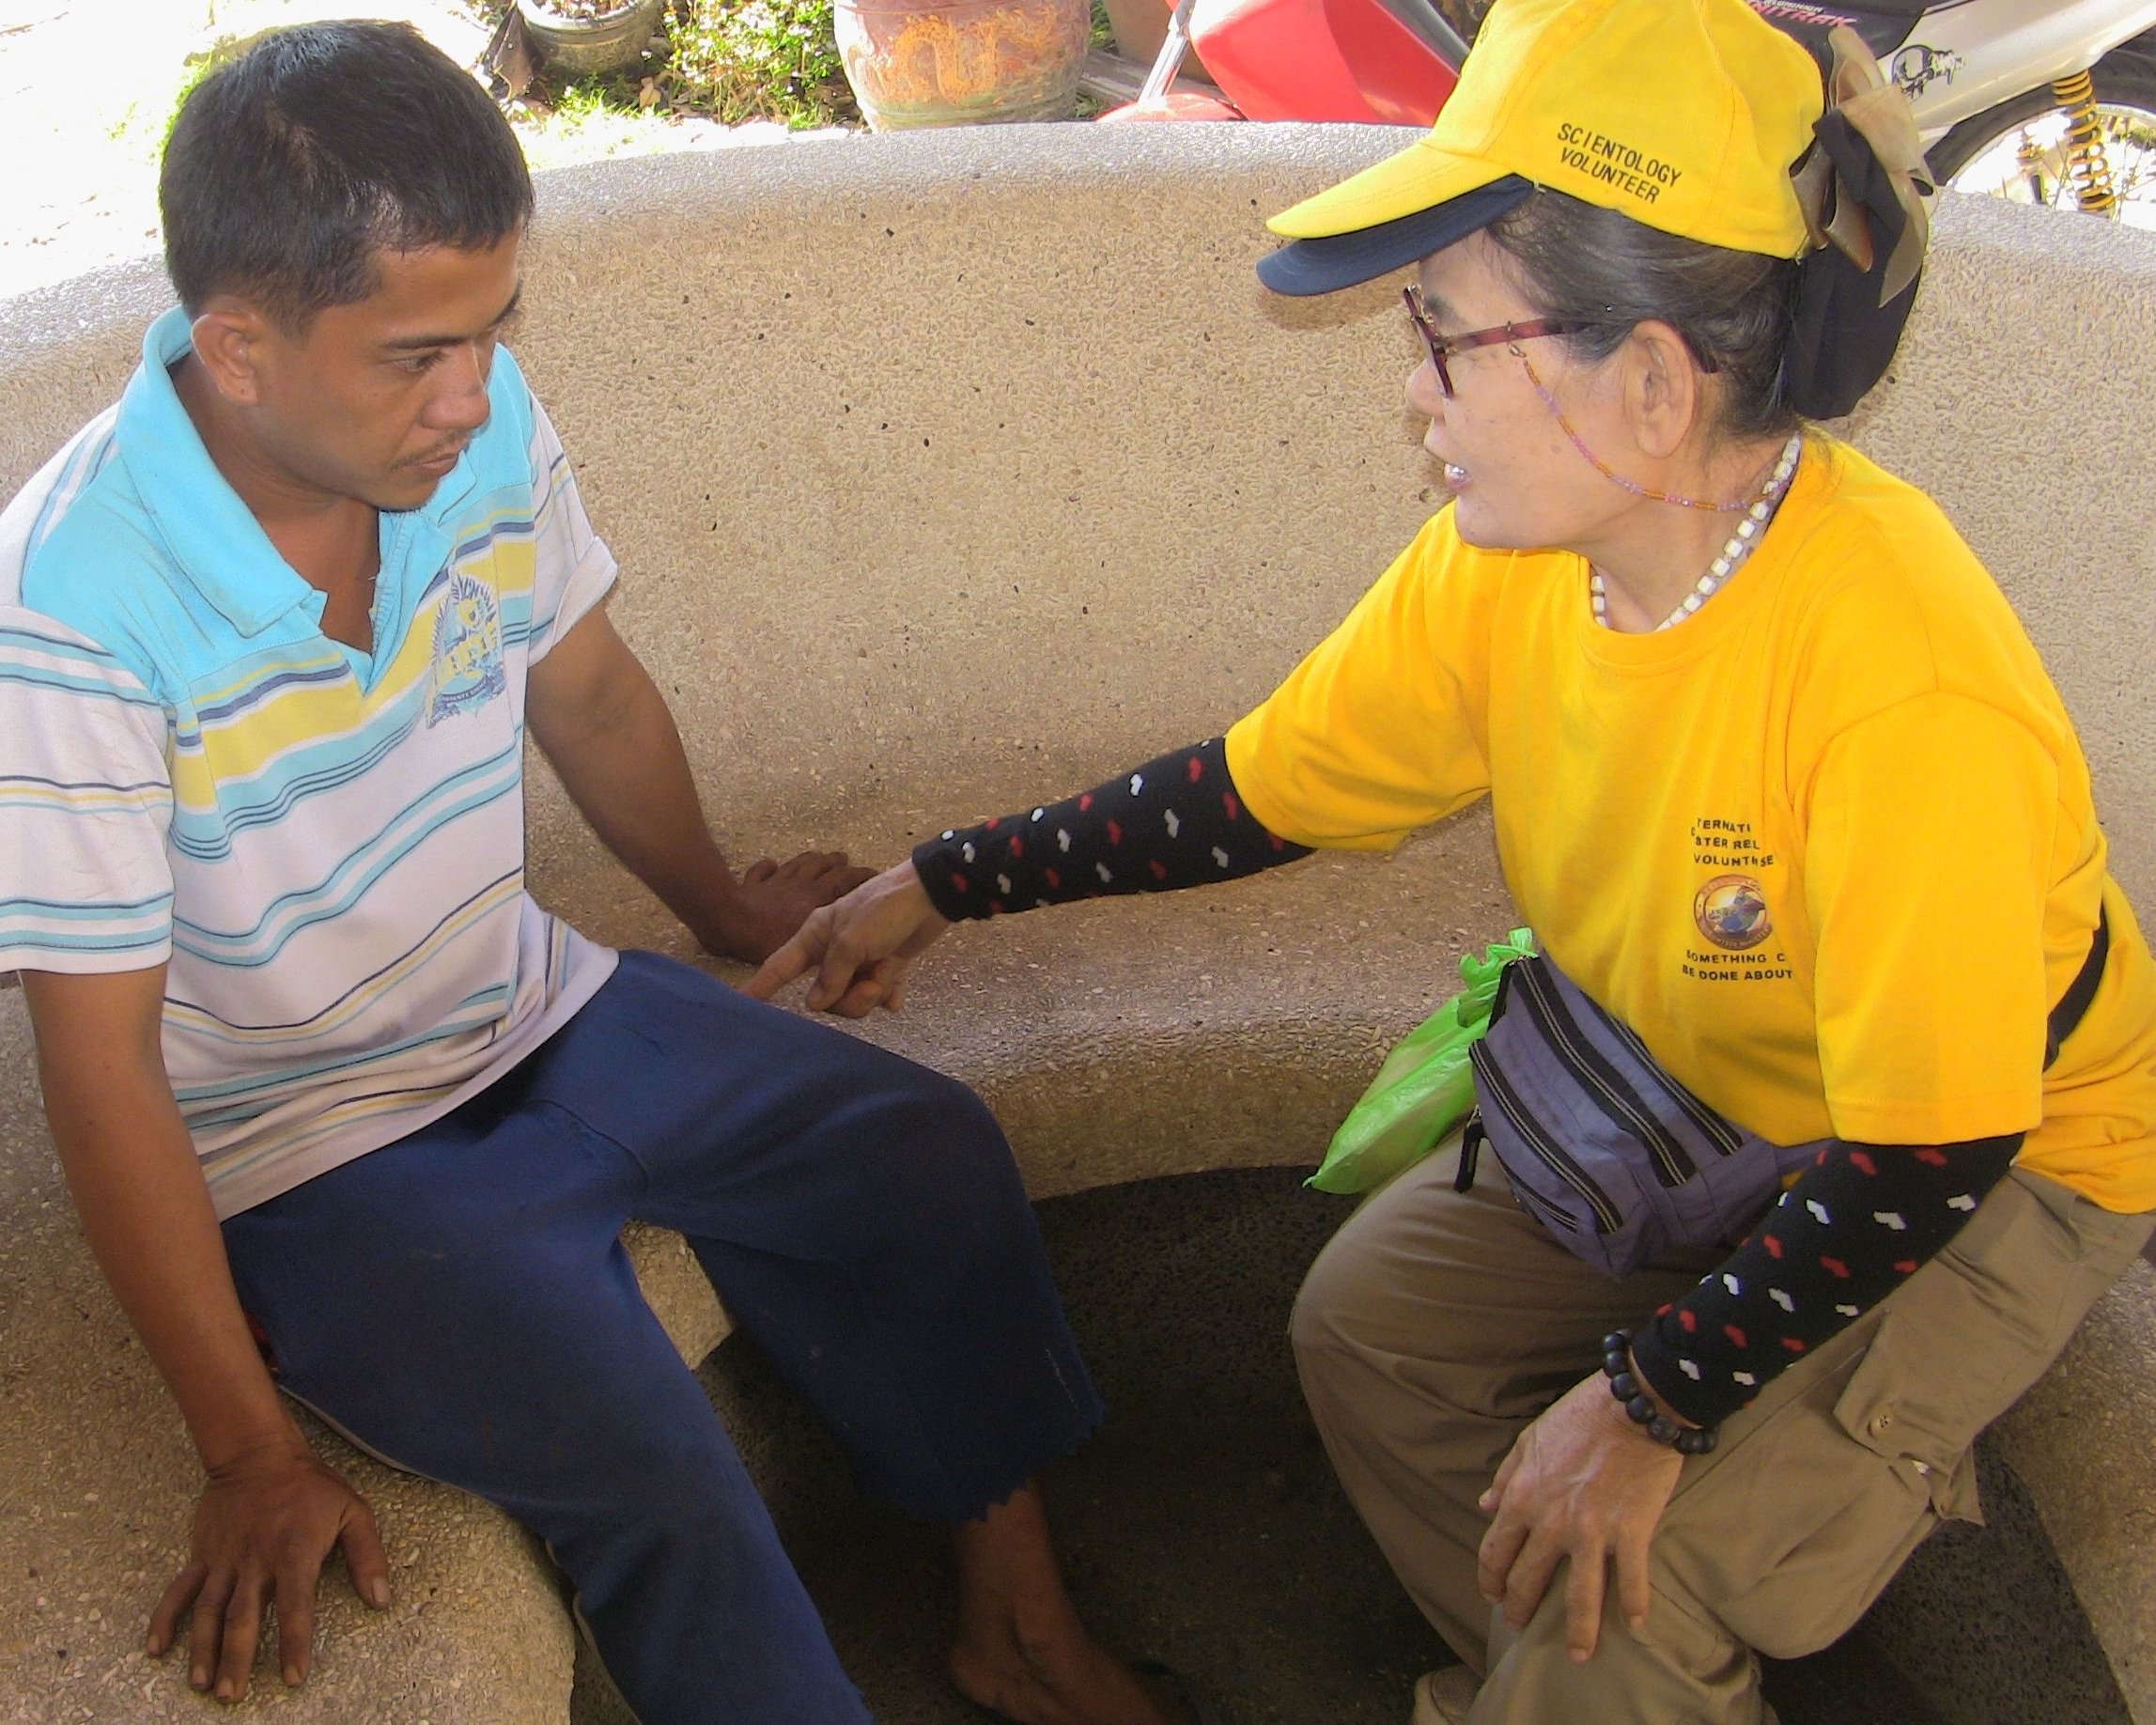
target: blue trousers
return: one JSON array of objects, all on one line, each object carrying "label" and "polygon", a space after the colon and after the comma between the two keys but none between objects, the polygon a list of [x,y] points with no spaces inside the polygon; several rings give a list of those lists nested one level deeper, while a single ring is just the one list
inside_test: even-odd
[{"label": "blue trousers", "polygon": [[442,1121],[228,1220],[223,1230],[242,1303],[267,1332],[282,1384],[388,1461],[488,1498],[542,1539],[566,1573],[601,1658],[644,1725],[855,1725],[868,1717],[709,1403],[643,1299],[617,1235],[632,1217],[683,1232],[732,1315],[821,1412],[868,1487],[920,1516],[954,1523],[975,1517],[1091,1433],[1102,1408],[1064,1322],[1031,1209],[1000,1129],[967,1088],[831,1028],[752,1002],[688,966],[633,952],[584,1010],[509,1075]]}]

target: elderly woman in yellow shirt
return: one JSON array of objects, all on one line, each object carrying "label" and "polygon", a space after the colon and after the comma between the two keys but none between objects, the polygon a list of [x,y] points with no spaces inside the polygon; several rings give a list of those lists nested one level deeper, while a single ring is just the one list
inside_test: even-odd
[{"label": "elderly woman in yellow shirt", "polygon": [[[2089,1305],[2148,1239],[2156,1195],[2156,967],[2109,872],[2084,756],[2057,695],[1997,587],[1933,504],[1810,423],[1850,408],[1891,359],[1923,254],[1915,131],[1854,39],[1838,41],[1830,89],[1809,54],[1734,0],[1499,0],[1433,133],[1274,222],[1290,242],[1259,266],[1276,290],[1322,293],[1413,266],[1406,307],[1428,350],[1406,387],[1451,499],[1328,639],[1226,736],[1158,757],[1080,796],[944,834],[812,921],[752,986],[766,994],[814,967],[811,1004],[857,1015],[894,997],[910,959],[955,918],[1228,878],[1329,847],[1380,848],[1487,794],[1508,886],[1545,955],[1520,1012],[1501,1007],[1463,1155],[1435,1157],[1374,1193],[1312,1267],[1293,1326],[1306,1391],[1341,1478],[1410,1593],[1465,1662],[1419,1689],[1418,1720],[1759,1721],[1756,1651],[1808,1653],[1847,1629],[1937,1517],[1974,1512],[1968,1445],[2054,1359]],[[1639,1229],[1744,1162],[1757,1181],[1720,1221]],[[1571,1061],[1590,1105],[1553,1114],[1518,1060]],[[1607,1171],[1605,1139],[1634,1158],[1636,1191]]]}]

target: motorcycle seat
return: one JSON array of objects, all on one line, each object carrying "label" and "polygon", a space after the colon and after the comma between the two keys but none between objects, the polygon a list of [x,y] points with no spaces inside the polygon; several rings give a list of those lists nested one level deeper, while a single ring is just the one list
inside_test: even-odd
[{"label": "motorcycle seat", "polygon": [[1823,55],[1828,32],[1838,23],[1849,23],[1875,55],[1884,56],[1906,41],[1919,18],[1937,8],[1937,0],[1861,0],[1861,5],[1829,7],[1804,0],[1748,0],[1754,10],[1780,29]]}]

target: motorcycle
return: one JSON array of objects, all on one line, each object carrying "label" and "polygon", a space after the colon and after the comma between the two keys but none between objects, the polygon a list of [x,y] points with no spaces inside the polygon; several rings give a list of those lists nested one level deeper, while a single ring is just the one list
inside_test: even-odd
[{"label": "motorcycle", "polygon": [[[1909,98],[1937,183],[1998,198],[2070,208],[2156,229],[2156,0],[1866,0],[1846,7],[1815,0],[1748,0],[1762,17],[1819,52],[1835,24],[1853,26]],[[1226,118],[1322,120],[1429,126],[1450,91],[1489,0],[1178,0],[1137,101],[1103,118]],[[1174,87],[1177,73],[1194,47],[1218,91]]]}]

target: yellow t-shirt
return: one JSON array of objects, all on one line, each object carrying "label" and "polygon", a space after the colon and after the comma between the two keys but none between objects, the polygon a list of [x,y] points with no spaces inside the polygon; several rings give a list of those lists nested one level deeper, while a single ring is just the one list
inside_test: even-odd
[{"label": "yellow t-shirt", "polygon": [[[1767,1140],[1933,1143],[2026,1131],[2021,1162],[2121,1213],[2156,1208],[2156,967],[2108,867],[2083,754],[2058,696],[2002,593],[1931,501],[1847,447],[1813,436],[1776,518],[1738,578],[1679,629],[1643,635],[1606,631],[1591,619],[1585,562],[1574,553],[1487,552],[1466,545],[1441,512],[1340,626],[1227,740],[1229,768],[1249,809],[1276,834],[1307,845],[1380,848],[1488,792],[1508,887],[1547,953],[1699,1096]],[[2111,956],[2092,1005],[2050,1073],[2042,1071],[2046,1017],[2086,959],[2102,896],[2111,923]]]}]

